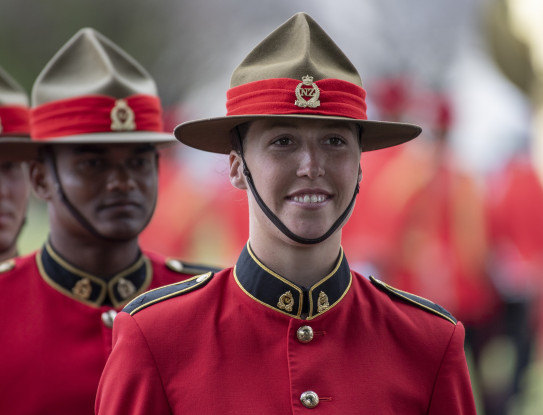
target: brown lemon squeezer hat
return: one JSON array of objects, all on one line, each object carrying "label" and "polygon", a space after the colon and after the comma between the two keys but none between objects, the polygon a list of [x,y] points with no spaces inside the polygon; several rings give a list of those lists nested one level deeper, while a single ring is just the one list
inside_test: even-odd
[{"label": "brown lemon squeezer hat", "polygon": [[31,133],[32,141],[22,148],[28,154],[35,158],[39,146],[46,144],[151,143],[157,144],[175,142],[174,137],[170,134],[163,132],[162,109],[155,82],[144,68],[124,51],[110,40],[92,28],[83,28],[74,35],[53,57],[38,76],[32,88]]},{"label": "brown lemon squeezer hat", "polygon": [[217,153],[229,153],[232,148],[230,131],[236,126],[253,120],[278,117],[283,118],[339,120],[359,124],[362,128],[362,151],[370,151],[392,146],[411,140],[420,134],[422,128],[409,124],[367,120],[365,94],[359,74],[354,66],[329,36],[311,17],[304,13],[298,13],[279,27],[254,48],[232,74],[230,88],[227,92],[227,116],[186,122],[176,127],[175,136],[181,142],[194,148]]},{"label": "brown lemon squeezer hat", "polygon": [[0,67],[0,161],[4,160],[17,161],[25,158],[23,153],[18,151],[18,145],[22,142],[28,142],[30,139],[29,114],[29,105],[27,95],[22,87]]}]

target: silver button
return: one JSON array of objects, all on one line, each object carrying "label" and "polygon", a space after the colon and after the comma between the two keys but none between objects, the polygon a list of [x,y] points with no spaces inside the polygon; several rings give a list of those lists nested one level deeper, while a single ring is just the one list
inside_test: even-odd
[{"label": "silver button", "polygon": [[300,398],[301,402],[305,407],[310,408],[315,408],[319,403],[319,398],[317,394],[315,392],[311,391],[307,391],[302,393]]},{"label": "silver button", "polygon": [[313,339],[314,334],[313,329],[309,326],[301,326],[297,331],[297,336],[298,340],[302,343],[308,343],[312,341]]},{"label": "silver button", "polygon": [[113,322],[117,314],[118,313],[114,310],[110,310],[103,312],[101,316],[102,321],[106,327],[111,328],[113,327]]}]

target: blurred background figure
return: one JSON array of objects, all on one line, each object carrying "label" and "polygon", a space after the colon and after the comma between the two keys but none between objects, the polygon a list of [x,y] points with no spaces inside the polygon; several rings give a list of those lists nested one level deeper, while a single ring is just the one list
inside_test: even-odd
[{"label": "blurred background figure", "polygon": [[29,195],[28,168],[22,157],[11,148],[11,144],[24,140],[29,140],[29,104],[27,95],[23,88],[0,67],[0,268],[2,262],[18,255],[17,241],[26,219],[26,215]]},{"label": "blurred background figure", "polygon": [[[489,265],[491,276],[503,300],[504,307],[494,344],[495,353],[501,357],[500,364],[487,368],[487,378],[492,379],[486,401],[494,414],[520,414],[525,415],[541,413],[543,405],[543,311],[542,303],[543,265],[543,46],[543,2],[531,0],[497,0],[489,4],[485,28],[490,52],[497,65],[512,83],[523,92],[529,101],[532,116],[526,137],[519,137],[510,158],[503,167],[490,176],[487,195],[488,212],[487,216],[492,244]],[[496,366],[509,369],[509,376],[505,376],[506,370],[495,370]]]}]

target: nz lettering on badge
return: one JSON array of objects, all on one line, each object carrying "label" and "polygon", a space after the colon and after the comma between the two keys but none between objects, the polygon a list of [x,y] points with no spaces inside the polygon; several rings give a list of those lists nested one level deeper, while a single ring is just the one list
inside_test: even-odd
[{"label": "nz lettering on badge", "polygon": [[320,97],[320,91],[317,85],[313,81],[313,77],[308,75],[302,77],[302,82],[297,85],[295,92],[296,98],[295,105],[304,108],[315,108],[320,106],[319,95]]}]

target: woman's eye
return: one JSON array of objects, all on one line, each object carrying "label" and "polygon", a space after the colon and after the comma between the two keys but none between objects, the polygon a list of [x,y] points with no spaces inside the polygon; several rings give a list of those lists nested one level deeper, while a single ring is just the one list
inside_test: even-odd
[{"label": "woman's eye", "polygon": [[290,138],[286,137],[282,137],[274,141],[274,144],[281,146],[286,146],[290,144],[291,144],[292,140]]}]

